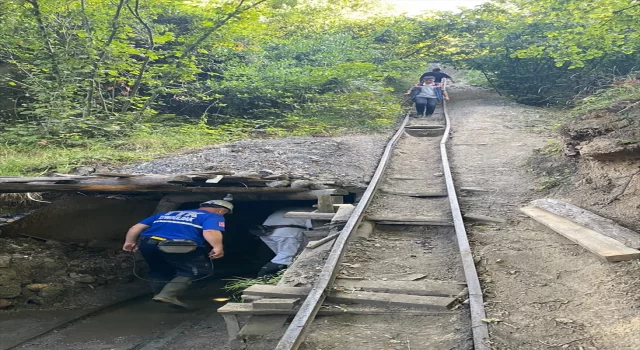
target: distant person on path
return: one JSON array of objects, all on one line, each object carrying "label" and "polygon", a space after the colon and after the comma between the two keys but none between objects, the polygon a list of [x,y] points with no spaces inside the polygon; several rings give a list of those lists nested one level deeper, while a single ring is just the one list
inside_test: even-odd
[{"label": "distant person on path", "polygon": [[[222,200],[212,200],[200,204],[199,209],[173,211],[152,216],[131,227],[127,233],[123,250],[130,252],[140,251],[149,268],[148,276],[152,280],[151,285],[154,295],[153,300],[183,307],[188,306],[176,298],[186,290],[194,277],[213,273],[212,259],[216,259],[224,256],[222,232],[226,229],[224,215],[233,211],[233,205],[229,202]],[[206,245],[212,246],[211,251]]]},{"label": "distant person on path", "polygon": [[434,113],[438,101],[444,99],[449,101],[448,93],[442,89],[442,83],[435,83],[435,78],[432,76],[424,76],[421,83],[417,84],[409,90],[407,92],[415,103],[417,115],[418,117],[423,116],[429,117]]},{"label": "distant person on path", "polygon": [[424,73],[420,78],[421,83],[423,81],[424,77],[429,76],[435,77],[434,78],[436,83],[441,83],[443,78],[449,79],[452,83],[456,83],[455,82],[451,76],[443,72],[442,72],[440,68],[433,68],[432,71]]},{"label": "distant person on path", "polygon": [[286,208],[275,212],[268,217],[263,223],[262,227],[264,228],[263,234],[258,235],[260,238],[276,255],[271,261],[264,265],[258,273],[257,277],[263,277],[275,274],[291,265],[295,256],[306,246],[307,240],[304,231],[312,227],[310,219],[290,218],[283,217],[288,211],[306,210],[298,208]]}]

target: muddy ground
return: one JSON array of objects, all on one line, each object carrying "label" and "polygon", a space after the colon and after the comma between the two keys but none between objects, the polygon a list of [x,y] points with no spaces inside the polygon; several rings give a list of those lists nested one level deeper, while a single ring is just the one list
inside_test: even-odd
[{"label": "muddy ground", "polygon": [[[630,197],[639,184],[634,182],[615,206],[605,205],[629,177],[629,161],[610,163],[597,163],[587,160],[568,161],[556,153],[546,163],[534,162],[541,154],[550,156],[549,146],[557,140],[558,134],[549,127],[556,122],[549,111],[521,106],[501,99],[493,93],[471,88],[452,90],[453,102],[450,109],[454,131],[451,143],[453,172],[458,187],[481,187],[491,191],[474,193],[460,199],[463,211],[503,218],[509,222],[499,225],[470,225],[468,229],[486,299],[487,316],[490,320],[490,333],[494,349],[640,349],[640,261],[607,263],[556,233],[538,226],[517,209],[536,198],[558,198],[589,209],[637,229],[637,197]],[[598,181],[609,183],[609,187],[597,186]]]}]

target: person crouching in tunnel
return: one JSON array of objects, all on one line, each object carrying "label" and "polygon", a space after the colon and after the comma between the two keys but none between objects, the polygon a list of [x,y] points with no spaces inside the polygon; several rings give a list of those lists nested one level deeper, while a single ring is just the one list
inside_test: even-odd
[{"label": "person crouching in tunnel", "polygon": [[[303,249],[307,242],[304,232],[307,228],[312,228],[311,220],[294,218],[285,218],[284,215],[290,211],[296,211],[296,208],[287,208],[275,212],[268,217],[260,227],[259,234],[255,229],[251,232],[258,235],[263,242],[276,254],[274,258],[260,269],[257,276],[260,278],[275,274],[291,265],[295,256]],[[298,208],[298,210],[305,210],[308,208]]]},{"label": "person crouching in tunnel", "polygon": [[[221,258],[224,254],[222,233],[225,229],[225,222],[224,215],[233,211],[233,205],[229,202],[222,200],[212,200],[200,204],[199,209],[173,211],[152,216],[131,227],[127,233],[123,250],[130,252],[140,251],[149,268],[149,276],[154,294],[153,300],[183,307],[188,307],[176,298],[187,289],[191,281],[197,276],[210,275],[214,269],[211,259]],[[207,242],[212,248],[210,252],[205,246]]]},{"label": "person crouching in tunnel", "polygon": [[448,101],[449,99],[447,92],[442,90],[442,84],[434,82],[435,78],[432,76],[424,76],[421,83],[417,84],[409,90],[408,89],[407,93],[415,103],[417,115],[418,117],[423,116],[427,117],[433,115],[437,105],[438,101],[442,100],[443,98]]}]

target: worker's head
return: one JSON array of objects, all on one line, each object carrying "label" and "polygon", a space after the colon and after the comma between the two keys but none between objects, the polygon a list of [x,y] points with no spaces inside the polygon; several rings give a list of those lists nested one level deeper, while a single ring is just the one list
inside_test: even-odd
[{"label": "worker's head", "polygon": [[432,71],[435,72],[439,72],[442,70],[439,68],[433,68]]},{"label": "worker's head", "polygon": [[212,200],[201,203],[199,210],[202,210],[221,215],[224,215],[233,211],[233,204],[227,201],[223,200]]},{"label": "worker's head", "polygon": [[430,84],[434,82],[435,81],[435,77],[431,76],[425,76],[424,78],[423,76],[422,82],[425,83]]}]

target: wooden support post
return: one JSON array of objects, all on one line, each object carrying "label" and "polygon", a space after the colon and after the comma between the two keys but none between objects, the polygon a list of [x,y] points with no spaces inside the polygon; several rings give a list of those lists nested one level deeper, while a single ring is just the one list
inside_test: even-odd
[{"label": "wooden support post", "polygon": [[238,335],[240,331],[239,323],[235,314],[222,314],[226,324],[228,333],[229,341],[230,342],[238,338]]},{"label": "wooden support post", "polygon": [[329,195],[323,194],[318,196],[318,212],[323,213],[335,213],[334,209],[333,204],[331,200],[331,196]]}]

